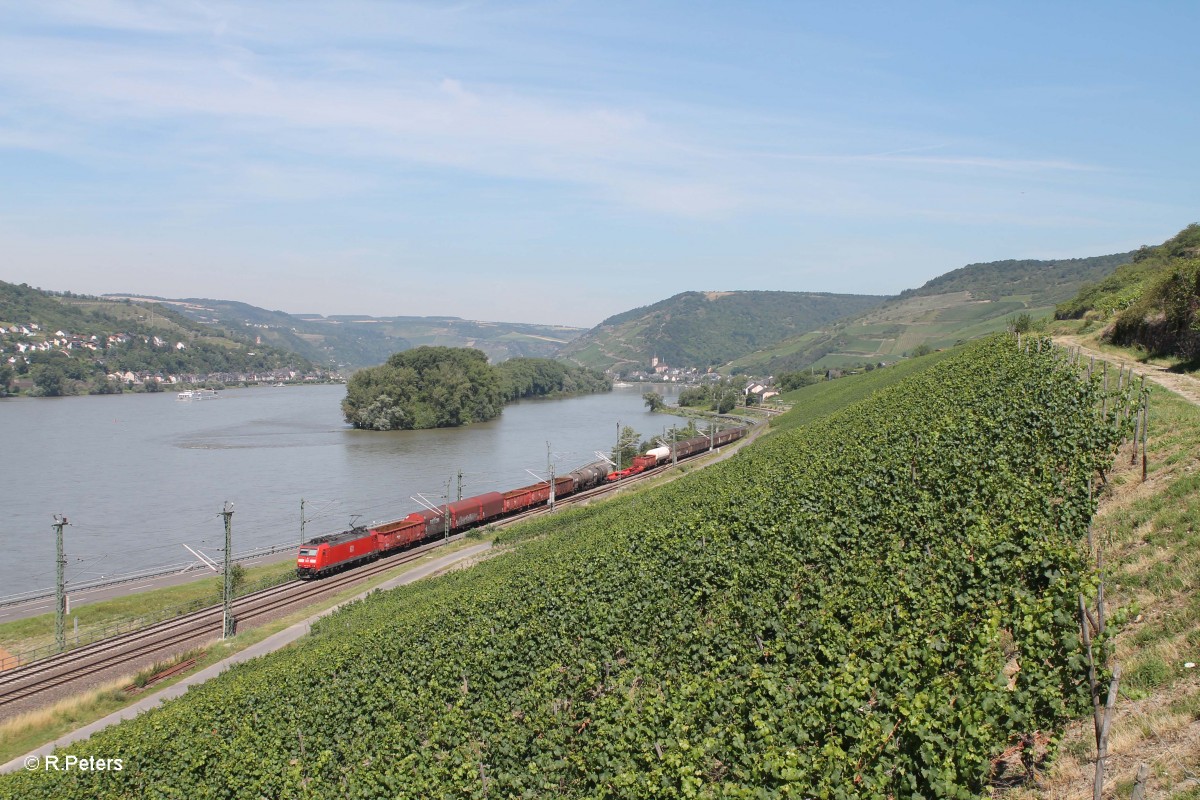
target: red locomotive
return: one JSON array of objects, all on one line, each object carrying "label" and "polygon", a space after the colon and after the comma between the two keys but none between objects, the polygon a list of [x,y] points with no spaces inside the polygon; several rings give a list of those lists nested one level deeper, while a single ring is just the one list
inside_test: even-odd
[{"label": "red locomotive", "polygon": [[[546,503],[551,495],[548,481],[504,492],[493,492],[464,499],[440,507],[411,513],[407,517],[368,528],[360,526],[341,533],[316,537],[301,546],[297,560],[297,573],[300,578],[313,578],[376,559],[382,556],[446,534],[447,518],[451,534]],[[712,437],[702,436],[653,449],[634,458],[631,467],[611,473],[607,462],[601,461],[586,465],[554,480],[555,497],[560,498],[589,489],[606,481],[613,482],[644,471],[672,459],[682,459],[733,442],[745,435],[747,429],[739,427],[719,432]]]}]

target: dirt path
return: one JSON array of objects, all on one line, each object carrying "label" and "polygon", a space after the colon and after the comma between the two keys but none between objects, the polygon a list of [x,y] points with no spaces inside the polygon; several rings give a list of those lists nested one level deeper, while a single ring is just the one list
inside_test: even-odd
[{"label": "dirt path", "polygon": [[1057,344],[1070,347],[1078,347],[1083,355],[1126,367],[1132,369],[1135,374],[1144,375],[1148,381],[1155,383],[1179,395],[1195,405],[1200,405],[1200,380],[1184,374],[1170,372],[1164,367],[1142,363],[1126,356],[1098,351],[1090,348],[1084,343],[1081,337],[1065,335],[1052,337]]}]

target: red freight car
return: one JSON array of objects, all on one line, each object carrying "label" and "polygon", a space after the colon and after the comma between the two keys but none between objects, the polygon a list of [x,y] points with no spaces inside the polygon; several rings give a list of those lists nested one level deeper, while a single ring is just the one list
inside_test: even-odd
[{"label": "red freight car", "polygon": [[504,496],[496,491],[486,494],[465,498],[450,504],[451,522],[453,529],[457,530],[482,523],[501,515],[504,511]]},{"label": "red freight car", "polygon": [[414,520],[410,518],[404,519],[383,524],[372,529],[376,539],[376,549],[381,553],[387,552],[408,546],[421,540],[424,530],[421,520]]},{"label": "red freight car", "polygon": [[511,490],[503,495],[503,513],[510,513],[526,509],[538,504],[544,504],[549,498],[549,484],[544,482]]},{"label": "red freight car", "polygon": [[297,575],[302,578],[320,576],[344,567],[374,559],[378,556],[374,535],[364,527],[357,527],[352,530],[338,534],[320,537],[311,540],[301,547],[297,562]]}]

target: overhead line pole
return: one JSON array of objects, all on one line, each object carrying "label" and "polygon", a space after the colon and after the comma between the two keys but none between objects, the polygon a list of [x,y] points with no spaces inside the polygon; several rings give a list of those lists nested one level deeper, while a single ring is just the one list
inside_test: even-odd
[{"label": "overhead line pole", "polygon": [[59,651],[64,651],[66,647],[65,634],[66,594],[65,593],[65,560],[63,537],[63,528],[70,523],[64,515],[54,515],[55,522],[52,527],[56,528],[56,598],[55,625],[56,645]]},{"label": "overhead line pole", "polygon": [[549,487],[548,506],[551,511],[554,509],[555,501],[555,476],[550,441],[547,441],[547,456],[549,480]]},{"label": "overhead line pole", "polygon": [[224,563],[223,612],[223,618],[222,639],[233,637],[236,627],[236,622],[232,613],[232,597],[233,591],[231,565],[232,542],[231,527],[231,519],[233,515],[233,504],[227,501],[220,515],[224,517],[225,539]]}]

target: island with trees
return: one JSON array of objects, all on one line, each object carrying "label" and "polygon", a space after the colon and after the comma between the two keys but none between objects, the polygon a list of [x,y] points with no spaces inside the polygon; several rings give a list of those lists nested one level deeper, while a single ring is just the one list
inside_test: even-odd
[{"label": "island with trees", "polygon": [[506,403],[526,398],[570,395],[611,390],[611,381],[597,371],[542,358],[516,358],[492,366],[483,352],[470,348],[425,346],[393,354],[383,365],[359,370],[350,378],[342,408],[346,422],[360,429],[382,431],[453,427],[489,420],[498,417]]}]

